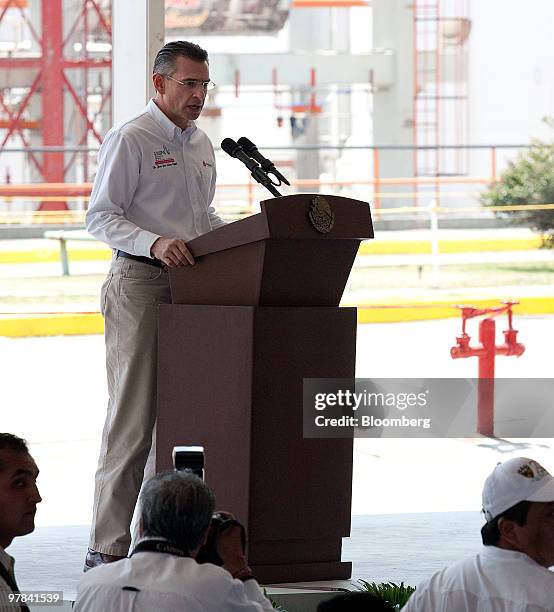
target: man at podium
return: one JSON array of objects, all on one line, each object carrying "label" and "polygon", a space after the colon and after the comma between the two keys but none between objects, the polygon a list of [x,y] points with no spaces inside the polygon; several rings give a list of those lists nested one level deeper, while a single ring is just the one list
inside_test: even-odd
[{"label": "man at podium", "polygon": [[158,305],[171,302],[168,268],[195,264],[186,244],[192,239],[224,224],[212,207],[216,176],[214,151],[208,136],[194,124],[204,105],[207,93],[214,85],[209,78],[208,53],[193,42],[177,41],[166,44],[156,55],[152,78],[156,93],[142,113],[111,129],[106,136],[99,153],[98,167],[86,219],[88,231],[96,238],[107,243],[114,251],[111,267],[101,291],[101,309],[105,323],[106,359],[109,399],[96,478],[91,536],[84,570],[127,556],[130,544],[130,525],[141,483],[152,475],[146,466],[149,452],[153,458],[153,432],[156,408],[157,322]]}]

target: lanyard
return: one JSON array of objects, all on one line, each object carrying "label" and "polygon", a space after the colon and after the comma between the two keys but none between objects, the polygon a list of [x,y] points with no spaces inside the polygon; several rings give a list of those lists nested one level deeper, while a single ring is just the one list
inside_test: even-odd
[{"label": "lanyard", "polygon": [[190,557],[189,553],[178,546],[168,541],[152,540],[144,540],[136,545],[130,556],[131,556],[139,552],[149,552],[170,554],[181,557]]}]

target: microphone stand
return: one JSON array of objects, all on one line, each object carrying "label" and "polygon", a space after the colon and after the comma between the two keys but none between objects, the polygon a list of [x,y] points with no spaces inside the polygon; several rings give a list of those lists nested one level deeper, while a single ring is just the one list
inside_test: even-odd
[{"label": "microphone stand", "polygon": [[252,176],[261,184],[268,189],[273,196],[277,197],[281,197],[282,195],[276,188],[273,184],[269,178],[268,181],[263,180],[263,182],[260,180],[256,179],[256,178],[252,172]]},{"label": "microphone stand", "polygon": [[251,171],[251,176],[259,183],[265,187],[276,197],[281,197],[282,195],[276,188],[270,177],[266,173],[253,159],[247,158],[248,162],[241,159],[247,166]]}]

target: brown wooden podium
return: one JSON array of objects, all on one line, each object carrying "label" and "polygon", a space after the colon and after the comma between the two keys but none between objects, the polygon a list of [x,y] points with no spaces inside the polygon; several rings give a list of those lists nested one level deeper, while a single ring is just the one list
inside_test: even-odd
[{"label": "brown wooden podium", "polygon": [[346,378],[355,376],[356,308],[337,308],[361,239],[373,237],[369,204],[341,197],[304,194],[272,199],[261,203],[262,212],[199,237],[188,244],[197,261],[194,266],[170,270],[173,304],[160,306],[159,337],[157,447],[156,460],[157,470],[170,469],[173,445],[202,445],[206,455],[206,479],[215,492],[218,508],[232,512],[248,528],[248,562],[262,583],[341,579],[351,577],[351,563],[340,562],[342,538],[350,535],[352,458],[352,439],[303,439],[302,434],[302,378]]}]

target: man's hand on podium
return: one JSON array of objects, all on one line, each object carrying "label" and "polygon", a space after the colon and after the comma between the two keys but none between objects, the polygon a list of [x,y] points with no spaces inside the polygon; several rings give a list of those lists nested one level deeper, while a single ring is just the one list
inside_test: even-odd
[{"label": "man's hand on podium", "polygon": [[178,267],[186,265],[194,265],[194,257],[188,249],[184,240],[175,238],[159,237],[153,244],[150,249],[151,255],[165,264],[169,267]]}]

